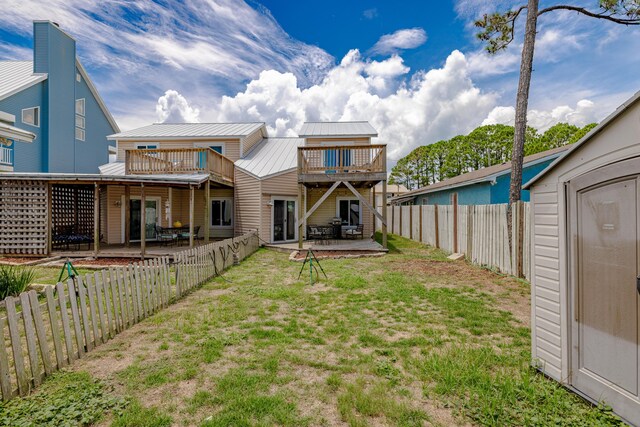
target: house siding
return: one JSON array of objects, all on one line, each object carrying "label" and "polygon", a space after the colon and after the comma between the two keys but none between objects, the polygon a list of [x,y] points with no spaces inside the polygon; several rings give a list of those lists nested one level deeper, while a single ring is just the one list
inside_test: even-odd
[{"label": "house siding", "polygon": [[241,235],[251,231],[260,230],[261,226],[261,182],[257,179],[246,173],[236,169],[235,174],[235,231],[236,235]]},{"label": "house siding", "polygon": [[244,138],[241,143],[242,145],[241,154],[242,156],[246,155],[249,151],[263,139],[262,132],[262,128],[249,135]]},{"label": "house siding", "polygon": [[130,140],[117,140],[117,161],[125,161],[125,151],[135,149],[137,144],[153,143],[157,144],[158,148],[167,149],[193,148],[196,146],[200,146],[208,144],[213,145],[224,143],[224,155],[234,162],[240,158],[240,139],[230,139],[218,140],[214,139],[208,140],[196,140],[198,141],[181,139],[169,140],[159,140],[147,139],[145,140],[138,140],[134,141]]},{"label": "house siding", "polygon": [[[510,173],[497,177],[495,184],[491,186],[491,204],[498,204],[509,203],[509,194],[511,182],[511,174]],[[524,184],[537,175],[554,161],[557,157],[556,155],[555,157],[533,165],[524,167],[522,173],[522,183]],[[521,190],[521,200],[526,202],[530,201],[530,190]]]},{"label": "house siding", "polygon": [[[356,198],[347,188],[338,188],[328,197],[318,209],[311,214],[307,221],[307,224],[316,224],[321,225],[328,224],[332,218],[336,217],[336,207],[338,198]],[[361,206],[363,230],[365,239],[373,234],[373,213],[368,210],[365,206]],[[325,189],[309,189],[307,192],[307,211],[318,201],[327,190]],[[372,205],[372,191],[368,188],[361,188],[357,191]]]}]

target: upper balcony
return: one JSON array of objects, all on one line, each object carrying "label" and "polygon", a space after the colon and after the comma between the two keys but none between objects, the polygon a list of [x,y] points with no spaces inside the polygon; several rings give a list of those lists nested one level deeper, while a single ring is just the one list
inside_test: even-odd
[{"label": "upper balcony", "polygon": [[386,179],[387,175],[386,162],[386,145],[366,145],[307,146],[298,147],[298,182],[308,184],[332,183],[336,181],[365,182],[374,183]]},{"label": "upper balcony", "polygon": [[234,162],[210,148],[203,147],[197,148],[155,149],[141,149],[125,150],[125,173],[141,175],[160,174],[183,174],[208,173],[213,180],[225,185],[232,186],[234,181]]}]

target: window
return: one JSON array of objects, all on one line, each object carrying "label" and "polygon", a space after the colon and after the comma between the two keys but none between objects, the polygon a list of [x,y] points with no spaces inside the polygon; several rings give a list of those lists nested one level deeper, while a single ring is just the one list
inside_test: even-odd
[{"label": "window", "polygon": [[229,198],[221,198],[219,199],[213,199],[211,202],[211,227],[232,227],[233,209],[233,200]]},{"label": "window", "polygon": [[39,128],[39,107],[31,107],[33,108],[22,109],[22,123],[31,125]]},{"label": "window", "polygon": [[221,145],[216,145],[212,146],[209,146],[209,148],[216,152],[220,154],[223,154],[223,146]]},{"label": "window", "polygon": [[81,75],[78,73],[76,73],[76,80],[77,82],[81,82]]},{"label": "window", "polygon": [[77,99],[75,103],[75,108],[76,114],[83,116],[85,116],[85,99],[83,98],[81,99]]},{"label": "window", "polygon": [[75,136],[76,140],[85,141],[85,131],[86,127],[85,114],[85,98],[75,100],[75,113],[76,111],[75,120]]},{"label": "window", "polygon": [[158,145],[155,143],[139,143],[141,144],[136,144],[135,147],[137,149],[158,149]]},{"label": "window", "polygon": [[361,214],[360,201],[356,199],[342,199],[338,201],[338,211],[337,215],[341,218],[343,226],[356,226],[360,224]]}]

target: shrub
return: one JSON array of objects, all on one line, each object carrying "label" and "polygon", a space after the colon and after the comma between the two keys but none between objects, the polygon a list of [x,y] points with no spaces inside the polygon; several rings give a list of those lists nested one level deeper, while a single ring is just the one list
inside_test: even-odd
[{"label": "shrub", "polygon": [[9,296],[16,296],[25,291],[28,286],[33,282],[36,276],[35,270],[31,268],[27,268],[8,265],[0,265],[0,299],[4,299]]}]

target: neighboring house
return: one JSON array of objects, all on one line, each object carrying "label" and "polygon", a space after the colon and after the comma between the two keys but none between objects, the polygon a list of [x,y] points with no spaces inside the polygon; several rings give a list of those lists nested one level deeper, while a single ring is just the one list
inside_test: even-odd
[{"label": "neighboring house", "polygon": [[[415,190],[406,193],[391,200],[391,204],[435,205],[446,205],[451,204],[453,194],[457,194],[459,205],[479,205],[508,203],[511,178],[511,161],[501,164],[488,167],[473,171]],[[544,169],[571,147],[564,146],[527,156],[524,158],[523,165],[522,181],[525,183]],[[521,200],[529,202],[529,193],[526,189],[521,192]]]},{"label": "neighboring house", "polygon": [[[224,123],[156,124],[108,136],[117,146],[116,162],[102,164],[99,174],[36,174],[12,173],[0,174],[0,191],[7,196],[6,204],[0,199],[0,239],[8,244],[0,248],[0,253],[48,254],[55,250],[68,250],[79,246],[78,242],[94,245],[94,252],[103,244],[113,247],[139,245],[144,255],[147,241],[161,241],[175,234],[184,235],[191,246],[196,238],[206,241],[258,231],[263,243],[303,242],[308,230],[332,232],[333,236],[371,238],[374,232],[373,221],[374,214],[382,222],[384,214],[373,211],[373,187],[386,179],[386,146],[370,142],[378,133],[366,122],[340,122],[336,123],[304,123],[298,138],[269,138],[264,123]],[[32,194],[39,207],[33,211],[33,229],[39,232],[26,249],[23,228],[13,229],[10,225],[30,202],[23,194]],[[386,228],[382,239],[386,244]]]},{"label": "neighboring house", "polygon": [[[387,200],[385,204],[386,205],[390,204],[390,199],[400,196],[410,191],[403,185],[397,184],[387,184]],[[376,207],[380,207],[383,205],[382,200],[382,196],[383,186],[381,182],[374,187]]]},{"label": "neighboring house", "polygon": [[107,163],[109,158],[109,143],[106,136],[119,131],[118,127],[76,55],[76,41],[51,21],[33,21],[34,38],[33,61],[0,61],[0,112],[4,113],[2,121],[11,126],[34,135],[31,141],[14,137],[11,144],[0,143],[0,170],[22,172],[81,173],[97,173],[99,165]]},{"label": "neighboring house", "polygon": [[36,136],[34,133],[23,130],[14,126],[15,120],[15,116],[4,112],[0,112],[0,172],[8,172],[13,170],[14,147],[17,142],[22,143],[32,143]]},{"label": "neighboring house", "polygon": [[525,185],[531,193],[532,357],[536,367],[552,378],[567,385],[595,403],[604,403],[633,425],[640,425],[640,281],[638,278],[640,226],[640,91],[572,146],[570,150]]}]

